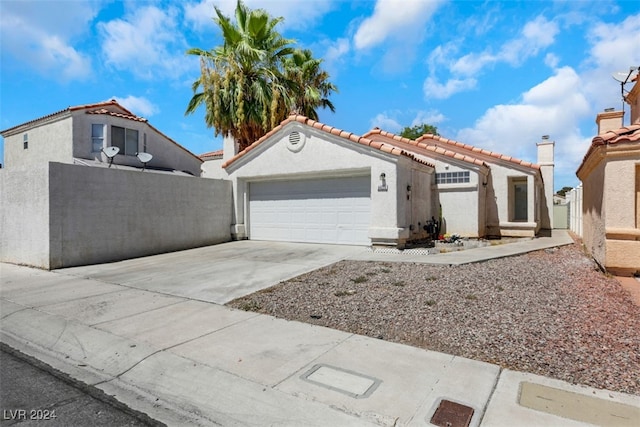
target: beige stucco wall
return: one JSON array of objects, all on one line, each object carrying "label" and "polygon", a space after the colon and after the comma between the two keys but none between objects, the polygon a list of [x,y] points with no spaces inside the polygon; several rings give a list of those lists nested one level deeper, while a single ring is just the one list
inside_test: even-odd
[{"label": "beige stucco wall", "polygon": [[[5,162],[4,167],[8,169],[27,169],[39,167],[45,167],[47,162],[51,161],[67,163],[72,163],[72,147],[70,143],[73,137],[72,119],[70,115],[66,115],[48,121],[28,129],[4,137],[5,155]],[[23,137],[26,133],[28,137],[28,149],[23,149]]]},{"label": "beige stucco wall", "polygon": [[19,168],[13,168],[0,169],[0,261],[18,264],[26,264],[41,268],[49,268],[49,199],[48,194],[49,172],[47,167]]},{"label": "beige stucco wall", "polygon": [[2,184],[1,261],[31,265],[43,268],[49,268],[105,262],[207,245],[230,240],[231,206],[231,186],[229,182],[146,172],[87,167],[69,164],[50,163],[44,168],[16,171],[2,170],[0,174]]},{"label": "beige stucco wall", "polygon": [[[91,133],[92,124],[101,124],[106,125],[105,134],[105,146],[110,145],[111,135],[111,126],[116,126],[131,129],[138,131],[138,151],[143,153],[145,134],[147,142],[147,150],[154,158],[148,163],[148,167],[157,167],[173,169],[188,172],[195,176],[200,176],[202,162],[194,155],[174,143],[147,123],[103,114],[87,114],[83,111],[74,111],[73,116],[73,123],[74,141],[73,156],[79,158],[107,162],[108,160],[103,152],[92,152]],[[134,156],[119,153],[114,159],[113,163],[138,167],[142,166],[141,162]]]},{"label": "beige stucco wall", "polygon": [[593,257],[601,266],[605,266],[606,247],[605,242],[605,201],[604,197],[605,189],[605,167],[604,163],[600,163],[586,175],[581,177],[583,184],[583,201],[582,205],[583,213],[583,228],[582,230],[583,242],[586,248]]},{"label": "beige stucco wall", "polygon": [[[200,176],[202,162],[196,156],[177,145],[145,122],[136,121],[102,114],[86,114],[84,110],[61,113],[50,119],[43,119],[34,124],[17,128],[5,136],[5,168],[19,168],[45,167],[48,162],[73,163],[75,158],[108,162],[103,152],[92,152],[91,124],[106,124],[104,146],[110,145],[111,125],[137,130],[139,134],[139,145],[138,150],[142,153],[145,135],[147,139],[147,151],[154,156],[147,166],[173,169],[190,173],[195,176]],[[138,167],[143,166],[136,157],[118,154],[112,163]],[[28,137],[28,149],[23,149],[23,139],[25,133]]]},{"label": "beige stucco wall", "polygon": [[[371,180],[371,224],[368,235],[374,241],[383,242],[410,239],[411,205],[415,201],[422,204],[420,197],[426,197],[424,191],[418,191],[407,201],[406,194],[406,185],[412,185],[412,169],[417,168],[423,173],[430,175],[432,168],[419,165],[408,158],[387,154],[297,123],[291,123],[229,166],[226,171],[233,182],[235,203],[233,232],[237,238],[246,238],[245,214],[248,197],[248,183],[259,180],[315,178],[363,175],[369,175]],[[289,134],[295,130],[304,135],[304,143],[298,151],[289,150]],[[386,175],[387,191],[378,191],[381,173]],[[424,216],[430,216],[432,212],[424,212]],[[422,206],[431,206],[429,200]]]}]

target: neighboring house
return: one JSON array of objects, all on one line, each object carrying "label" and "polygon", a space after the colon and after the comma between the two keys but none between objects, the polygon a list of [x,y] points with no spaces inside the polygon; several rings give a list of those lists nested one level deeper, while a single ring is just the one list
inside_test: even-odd
[{"label": "neighboring house", "polygon": [[201,176],[205,178],[222,179],[227,179],[228,175],[222,167],[223,159],[223,154],[224,150],[218,150],[199,155],[199,157],[203,162],[201,169]]},{"label": "neighboring house", "polygon": [[640,272],[640,84],[636,75],[634,89],[624,98],[631,106],[631,125],[623,126],[624,112],[608,109],[597,115],[598,135],[593,140],[576,174],[582,182],[582,235],[585,246],[600,266],[614,274],[629,275]]},{"label": "neighboring house", "polygon": [[147,119],[135,115],[114,100],[94,104],[71,107],[5,130],[0,133],[5,139],[5,169],[32,168],[54,162],[92,166],[108,166],[109,160],[103,150],[109,146],[119,147],[119,154],[113,158],[113,164],[138,168],[142,168],[143,164],[135,155],[140,152],[150,153],[153,157],[145,168],[183,173],[200,177],[202,160],[149,124]]},{"label": "neighboring house", "polygon": [[[231,210],[231,182],[199,178],[202,160],[114,101],[72,107],[2,131],[5,148],[5,168],[0,169],[0,261],[29,265],[48,269],[105,262],[208,245],[230,240]],[[111,163],[105,153],[112,145],[121,148]],[[136,154],[145,152],[153,156],[145,168]]]},{"label": "neighboring house", "polygon": [[[441,231],[472,237],[495,236],[533,236],[542,228],[552,228],[550,213],[553,190],[553,143],[546,140],[538,145],[541,166],[427,134],[415,141],[375,129],[361,137],[298,115],[293,115],[239,154],[232,138],[226,138],[221,161],[219,152],[203,154],[205,176],[227,175],[234,185],[234,237],[267,240],[404,246],[407,242],[427,237],[426,226],[433,217],[442,225]],[[218,171],[220,164],[226,172]]]}]

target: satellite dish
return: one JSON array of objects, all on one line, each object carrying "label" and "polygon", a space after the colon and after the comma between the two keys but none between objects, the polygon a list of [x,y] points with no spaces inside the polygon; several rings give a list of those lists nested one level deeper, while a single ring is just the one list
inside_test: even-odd
[{"label": "satellite dish", "polygon": [[631,72],[625,72],[617,71],[619,72],[614,72],[612,75],[613,79],[620,83],[625,84],[626,84],[628,79],[631,74]]},{"label": "satellite dish", "polygon": [[113,162],[113,158],[118,154],[120,150],[119,147],[111,146],[109,146],[102,149],[102,150],[109,159],[109,168],[110,168]]},{"label": "satellite dish", "polygon": [[143,152],[139,153],[136,154],[136,155],[139,160],[139,161],[143,163],[143,172],[145,168],[147,163],[152,160],[153,156],[149,153]]}]

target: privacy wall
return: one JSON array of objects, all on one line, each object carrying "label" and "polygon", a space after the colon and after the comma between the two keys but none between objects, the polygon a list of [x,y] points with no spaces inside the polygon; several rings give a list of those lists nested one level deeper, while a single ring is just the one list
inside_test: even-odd
[{"label": "privacy wall", "polygon": [[214,244],[230,240],[231,204],[231,182],[148,172],[98,168],[50,162],[47,167],[33,171],[10,170],[0,173],[2,212],[2,242],[0,248],[1,261],[31,265],[47,269],[106,262]]}]

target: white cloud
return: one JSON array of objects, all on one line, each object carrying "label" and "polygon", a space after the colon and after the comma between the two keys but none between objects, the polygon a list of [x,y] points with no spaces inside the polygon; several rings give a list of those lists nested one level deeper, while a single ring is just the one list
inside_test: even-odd
[{"label": "white cloud", "polygon": [[340,38],[331,44],[327,50],[324,56],[324,60],[329,63],[333,63],[338,61],[345,55],[350,51],[350,44],[348,39],[344,38]]},{"label": "white cloud", "polygon": [[392,117],[387,113],[380,113],[373,118],[370,122],[372,128],[377,127],[381,129],[392,133],[396,133],[402,131],[403,127],[396,119]]},{"label": "white cloud", "polygon": [[73,7],[60,7],[59,3],[40,2],[36,4],[29,2],[2,2],[2,12],[0,16],[0,37],[3,51],[7,52],[21,64],[49,78],[65,81],[88,79],[91,74],[91,61],[89,55],[77,49],[73,44],[77,41],[89,30],[89,26],[101,7],[101,2],[82,2],[74,3]]},{"label": "white cloud", "polygon": [[119,19],[97,24],[102,40],[102,51],[107,63],[119,70],[129,71],[139,77],[149,79],[160,76],[178,77],[190,66],[189,61],[185,60],[186,42],[177,27],[177,10],[170,7],[162,10],[154,6],[145,6],[134,10],[123,19]]},{"label": "white cloud", "polygon": [[549,53],[545,56],[544,61],[545,65],[546,65],[552,69],[557,67],[560,61],[560,58],[556,55],[552,53]]},{"label": "white cloud", "polygon": [[377,0],[373,15],[365,19],[358,28],[354,37],[354,44],[357,49],[366,49],[371,48],[389,39],[399,40],[404,42],[411,41],[416,44],[421,41],[425,25],[443,1],[404,0],[401,4],[394,0]]},{"label": "white cloud", "polygon": [[582,81],[579,75],[570,67],[564,67],[556,70],[555,74],[523,94],[520,103],[494,106],[487,110],[476,122],[473,128],[461,129],[455,137],[460,141],[535,162],[536,158],[536,148],[535,143],[540,141],[541,135],[548,134],[556,143],[556,173],[571,180],[588,146],[590,139],[582,136],[578,125],[579,121],[589,115],[589,103],[581,91]]},{"label": "white cloud", "polygon": [[475,78],[457,79],[453,78],[448,80],[447,82],[443,84],[438,82],[434,77],[428,77],[423,84],[423,89],[425,97],[427,98],[446,99],[456,93],[472,89],[476,86],[477,82]]},{"label": "white cloud", "polygon": [[427,111],[419,111],[416,115],[411,124],[411,126],[417,126],[423,124],[436,125],[445,121],[446,119],[443,114],[436,110],[431,110]]},{"label": "white cloud", "polygon": [[[298,1],[282,0],[244,0],[245,5],[251,9],[264,9],[273,17],[284,17],[282,28],[301,29],[313,27],[320,18],[333,9],[335,1],[331,0]],[[233,18],[237,2],[233,0],[200,0],[202,1],[187,3],[184,7],[186,21],[191,23],[198,31],[207,28],[215,28],[215,24],[212,19],[215,15],[214,5],[218,7],[225,15]]]},{"label": "white cloud", "polygon": [[[542,50],[554,43],[559,30],[556,23],[548,20],[542,16],[538,16],[533,20],[525,24],[519,36],[511,40],[505,41],[495,53],[490,47],[481,52],[472,52],[455,59],[460,49],[464,44],[464,40],[458,40],[436,47],[429,56],[429,66],[430,74],[425,80],[423,87],[426,96],[441,99],[445,99],[456,93],[472,89],[476,86],[476,77],[486,68],[501,62],[505,62],[513,66],[519,66],[527,59],[538,54]],[[438,81],[436,74],[441,73],[443,69],[448,69],[449,74],[447,82],[443,84]],[[557,58],[547,57],[551,64],[557,65]]]},{"label": "white cloud", "polygon": [[138,97],[131,95],[126,96],[128,97],[117,97],[115,96],[110,99],[114,99],[127,109],[138,115],[140,115],[146,118],[150,117],[159,112],[159,108],[147,99],[143,97]]}]

